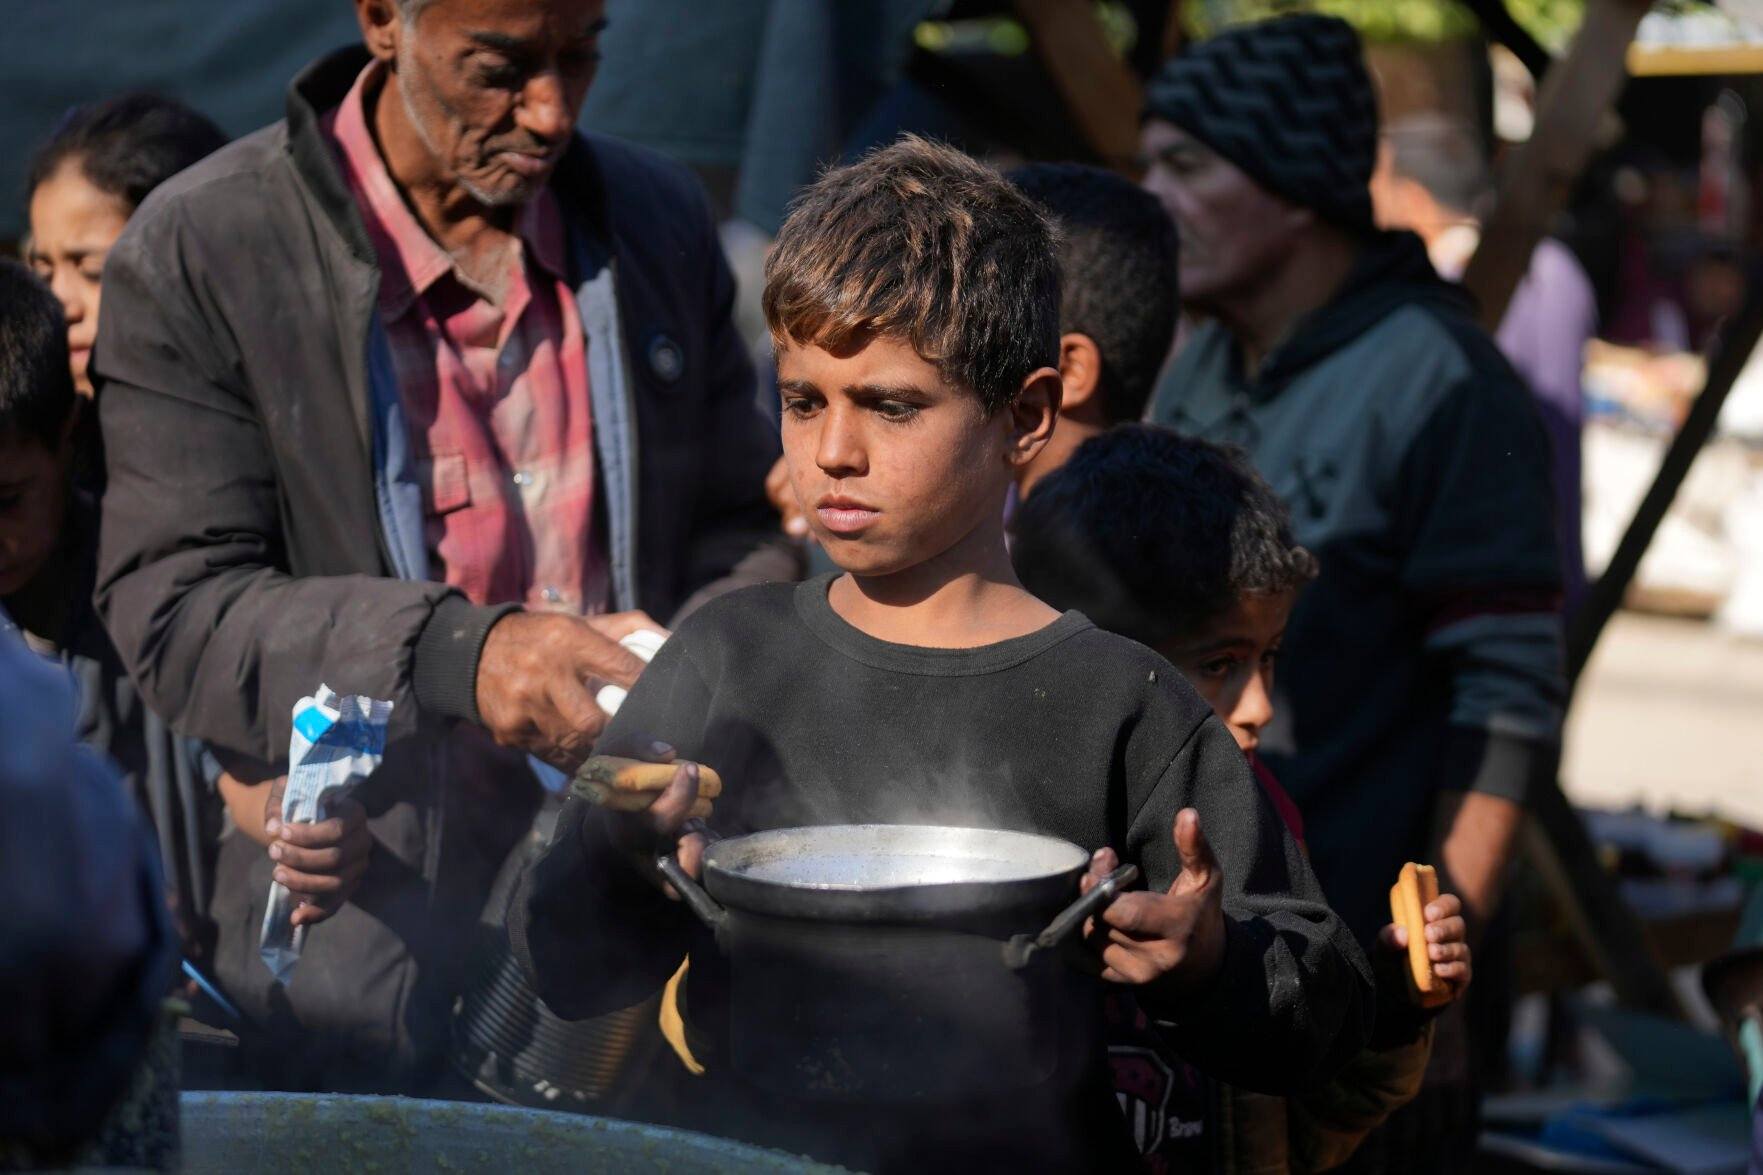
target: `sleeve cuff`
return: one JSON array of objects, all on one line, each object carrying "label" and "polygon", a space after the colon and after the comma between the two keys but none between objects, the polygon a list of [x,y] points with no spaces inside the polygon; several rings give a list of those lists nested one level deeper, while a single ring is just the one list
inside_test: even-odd
[{"label": "sleeve cuff", "polygon": [[481,722],[476,699],[475,686],[478,660],[490,629],[506,615],[521,610],[518,604],[476,606],[459,594],[448,594],[437,603],[419,633],[412,654],[411,685],[420,711],[426,716]]},{"label": "sleeve cuff", "polygon": [[1232,915],[1224,914],[1225,942],[1217,971],[1198,988],[1171,996],[1139,994],[1141,1004],[1161,1028],[1176,1030],[1217,1017],[1229,1018],[1245,991],[1252,990],[1257,982],[1265,989],[1261,952],[1250,942],[1245,941],[1243,929]]},{"label": "sleeve cuff", "polygon": [[1499,797],[1521,805],[1525,803],[1535,780],[1554,769],[1556,750],[1551,744],[1500,732],[1457,727],[1452,729],[1447,739],[1442,776],[1445,791],[1476,792]]}]

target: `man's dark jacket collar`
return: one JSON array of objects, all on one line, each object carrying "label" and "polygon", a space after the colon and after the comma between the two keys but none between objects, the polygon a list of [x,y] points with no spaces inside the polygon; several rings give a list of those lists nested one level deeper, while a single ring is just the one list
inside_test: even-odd
[{"label": "man's dark jacket collar", "polygon": [[1329,302],[1300,320],[1286,340],[1267,356],[1255,381],[1257,396],[1272,395],[1300,373],[1367,332],[1395,310],[1412,305],[1433,313],[1464,319],[1473,314],[1473,302],[1461,288],[1438,277],[1419,237],[1409,231],[1381,232],[1369,238],[1344,282]]}]

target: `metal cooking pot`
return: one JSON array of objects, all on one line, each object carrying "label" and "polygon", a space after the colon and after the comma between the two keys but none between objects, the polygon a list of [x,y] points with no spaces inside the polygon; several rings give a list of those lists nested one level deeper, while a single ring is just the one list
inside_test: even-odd
[{"label": "metal cooking pot", "polygon": [[953,1101],[1031,1087],[1074,1073],[1093,1057],[1099,1028],[1094,977],[1066,964],[1057,949],[1139,872],[1127,865],[1081,898],[1076,893],[1090,855],[1076,844],[1045,836],[997,830],[903,825],[848,825],[776,830],[716,841],[705,851],[702,887],[669,856],[657,863],[696,915],[714,931],[730,971],[729,1032],[732,1064],[744,1077],[777,1096],[830,1101]]}]

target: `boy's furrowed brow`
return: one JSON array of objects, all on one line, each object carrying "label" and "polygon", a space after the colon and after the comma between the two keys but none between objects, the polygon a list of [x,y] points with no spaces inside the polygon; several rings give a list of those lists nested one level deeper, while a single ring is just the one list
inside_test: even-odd
[{"label": "boy's furrowed brow", "polygon": [[844,390],[847,395],[854,397],[881,399],[923,398],[931,395],[928,390],[920,386],[909,384],[888,385],[888,384],[867,383],[847,386]]},{"label": "boy's furrowed brow", "polygon": [[[845,396],[862,400],[905,399],[924,399],[932,395],[926,388],[910,384],[896,384],[861,383],[846,385],[840,390]],[[779,392],[783,394],[821,394],[820,386],[810,380],[797,378],[778,381]]]}]

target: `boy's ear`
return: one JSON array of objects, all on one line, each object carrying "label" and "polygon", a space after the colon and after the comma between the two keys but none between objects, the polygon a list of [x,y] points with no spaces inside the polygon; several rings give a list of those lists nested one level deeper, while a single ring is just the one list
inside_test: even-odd
[{"label": "boy's ear", "polygon": [[1051,437],[1059,414],[1063,396],[1063,386],[1059,372],[1051,367],[1037,369],[1027,377],[1009,409],[1011,426],[1010,446],[1006,455],[1011,466],[1020,468],[1034,459]]},{"label": "boy's ear", "polygon": [[1064,395],[1058,411],[1063,415],[1075,418],[1094,406],[1102,375],[1102,357],[1098,346],[1093,338],[1084,333],[1070,332],[1060,338],[1059,372]]}]

